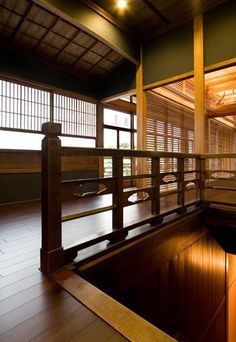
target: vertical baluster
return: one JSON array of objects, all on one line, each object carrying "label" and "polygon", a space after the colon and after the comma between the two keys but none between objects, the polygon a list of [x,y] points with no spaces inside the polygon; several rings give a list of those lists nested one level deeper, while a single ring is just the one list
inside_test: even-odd
[{"label": "vertical baluster", "polygon": [[205,157],[201,156],[200,157],[200,198],[201,202],[205,201],[206,193],[205,195],[205,190],[206,174],[206,161]]},{"label": "vertical baluster", "polygon": [[116,207],[113,209],[112,216],[112,223],[113,231],[120,231],[113,235],[113,237],[109,240],[113,243],[121,240],[124,239],[127,234],[126,232],[122,232],[123,224],[123,169],[123,157],[121,156],[113,156],[112,159],[113,177],[114,181],[113,194],[113,205]]},{"label": "vertical baluster", "polygon": [[184,173],[184,158],[182,158],[178,157],[178,174],[179,172],[178,179],[179,177],[178,183],[178,187],[177,202],[178,206],[180,206],[182,207],[178,209],[178,213],[181,214],[182,214],[186,212],[186,208],[184,207],[185,203],[185,192]]},{"label": "vertical baluster", "polygon": [[152,222],[153,225],[160,223],[162,220],[163,219],[159,216],[160,214],[160,158],[158,157],[152,157],[151,160],[152,180],[153,192],[153,196],[151,206],[151,212],[155,217]]},{"label": "vertical baluster", "polygon": [[49,273],[61,268],[64,264],[62,243],[61,220],[61,143],[58,137],[61,131],[61,125],[53,123],[44,123],[42,126],[42,131],[45,136],[42,142],[42,222],[42,237],[41,260],[41,270],[45,273]]}]

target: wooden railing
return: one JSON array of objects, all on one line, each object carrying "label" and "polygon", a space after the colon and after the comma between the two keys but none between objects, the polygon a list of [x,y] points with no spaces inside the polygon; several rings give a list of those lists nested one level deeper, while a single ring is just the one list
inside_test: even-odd
[{"label": "wooden railing", "polygon": [[201,175],[202,183],[203,185],[202,194],[205,205],[218,205],[226,207],[236,207],[236,153],[223,153],[221,154],[209,154],[201,155],[201,157],[203,168]]},{"label": "wooden railing", "polygon": [[[44,123],[43,128],[44,138],[42,144],[42,237],[41,260],[41,270],[47,274],[63,266],[65,262],[73,260],[79,250],[108,239],[112,244],[124,240],[129,231],[148,223],[150,227],[158,225],[167,216],[171,214],[184,214],[189,206],[198,205],[204,197],[203,184],[205,180],[203,170],[205,159],[201,159],[199,155],[191,154],[146,151],[81,148],[61,148],[60,137],[60,124]],[[111,231],[98,236],[85,242],[76,244],[63,249],[62,242],[62,223],[100,213],[111,210],[112,220],[112,227]],[[108,157],[112,158],[112,177],[107,178],[103,177],[62,181],[61,160],[65,156],[77,157],[90,156],[99,158]],[[112,197],[111,205],[62,216],[62,193],[74,197],[79,197],[75,190],[80,185],[96,183],[95,190],[79,194],[80,199],[108,194]],[[140,217],[137,221],[130,224],[124,224],[124,208],[149,201],[150,207],[150,212],[148,216]],[[123,157],[145,159],[149,166],[145,174],[133,174],[129,176],[123,176]],[[135,186],[123,188],[125,184],[131,179],[136,182]]]}]

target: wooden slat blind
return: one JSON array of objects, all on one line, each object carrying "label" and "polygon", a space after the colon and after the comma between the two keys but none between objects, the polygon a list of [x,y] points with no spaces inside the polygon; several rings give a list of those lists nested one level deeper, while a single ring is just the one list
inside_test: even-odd
[{"label": "wooden slat blind", "polygon": [[[234,129],[214,119],[210,119],[210,153],[232,153],[236,152],[236,137]],[[210,160],[211,165],[209,165],[210,169],[221,170],[235,170],[235,160],[232,158],[223,158],[217,159],[215,158]]]},{"label": "wooden slat blind", "polygon": [[[194,153],[194,115],[193,110],[165,98],[148,90],[147,95],[147,150],[154,151],[180,152],[187,153]],[[171,159],[167,158],[161,158],[161,166],[160,168],[161,172],[173,172],[177,171],[177,160],[174,158]],[[171,183],[173,184],[162,185],[160,190],[168,190],[176,188],[176,183]],[[193,168],[192,162],[188,166],[185,162],[185,169],[187,170]]]}]

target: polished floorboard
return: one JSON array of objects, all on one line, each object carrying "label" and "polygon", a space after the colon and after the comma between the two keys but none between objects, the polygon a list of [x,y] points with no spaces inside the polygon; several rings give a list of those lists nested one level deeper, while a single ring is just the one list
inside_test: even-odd
[{"label": "polished floorboard", "polygon": [[[0,206],[0,341],[12,342],[39,341],[55,341],[60,342],[69,341],[104,342],[127,341],[122,336],[75,299],[52,280],[42,274],[39,270],[39,254],[41,242],[41,203],[36,201]],[[100,214],[64,223],[62,231],[64,248],[80,241],[80,243],[112,231],[111,222],[112,224],[111,211]],[[63,215],[70,214],[111,204],[111,196],[100,196],[93,200],[88,199],[63,202]],[[150,214],[150,203],[146,202],[128,207],[124,212],[125,225],[129,225]],[[167,210],[176,205],[174,196],[161,199],[161,210]],[[96,246],[89,248],[96,250]],[[83,251],[78,253],[83,255]]]},{"label": "polished floorboard", "polygon": [[[126,341],[126,339],[75,299],[52,280],[42,274],[39,270],[39,256],[41,229],[40,206],[40,202],[29,202],[22,204],[13,204],[6,206],[0,206],[0,341],[12,342],[39,341],[55,341],[59,342],[68,341],[104,342]],[[68,241],[72,241],[73,232],[71,227],[71,231],[67,228],[68,234],[64,235]],[[63,210],[68,213],[72,210],[72,204],[66,203]]]}]

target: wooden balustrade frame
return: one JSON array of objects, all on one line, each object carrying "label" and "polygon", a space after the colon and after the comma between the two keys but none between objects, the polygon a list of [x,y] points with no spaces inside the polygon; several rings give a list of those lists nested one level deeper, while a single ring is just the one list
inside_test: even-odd
[{"label": "wooden balustrade frame", "polygon": [[[177,153],[128,150],[119,150],[96,148],[61,148],[60,140],[58,136],[60,135],[60,125],[53,123],[45,123],[42,128],[45,136],[42,143],[42,237],[41,260],[41,270],[45,273],[50,273],[60,268],[66,263],[72,261],[76,256],[78,251],[97,243],[108,239],[111,243],[123,241],[130,230],[147,223],[153,226],[160,224],[164,217],[173,213],[184,214],[188,206],[197,205],[205,202],[206,180],[206,160],[209,158],[217,158],[216,155],[204,155]],[[108,233],[90,240],[68,248],[64,250],[62,244],[61,234],[62,226],[62,222],[73,220],[103,212],[108,210],[112,210],[112,231]],[[113,176],[109,178],[96,178],[90,179],[61,181],[61,159],[66,156],[81,157],[81,156],[104,157],[112,157],[113,163]],[[61,217],[61,195],[62,183],[68,193],[73,190],[76,186],[87,183],[94,183],[98,184],[98,191],[91,192],[83,195],[80,197],[96,196],[103,194],[112,194],[112,205]],[[141,202],[144,201],[151,201],[151,212],[150,217],[146,217],[139,221],[128,226],[124,226],[123,211],[124,207]],[[151,159],[151,172],[147,174],[141,174],[129,176],[123,176],[123,157]],[[186,186],[190,181],[185,180],[185,174],[195,173],[193,180],[196,190],[200,192],[200,199],[196,199],[192,202],[186,203],[185,193],[189,190]],[[124,180],[133,179],[150,178],[151,184],[141,188],[129,189],[123,189]],[[177,159],[177,171],[173,172],[160,172],[160,158],[173,158]],[[160,210],[160,199],[171,194],[177,194],[177,206],[162,212]],[[173,190],[160,193],[160,189],[161,185],[166,184],[164,177],[170,175],[175,180],[171,181],[177,183],[177,188]],[[185,159],[196,159],[195,169],[185,170],[184,166]],[[236,154],[222,154],[217,156],[223,158],[236,158]],[[138,194],[142,192],[142,196],[137,196],[137,201],[130,202],[129,197],[134,194]]]}]

